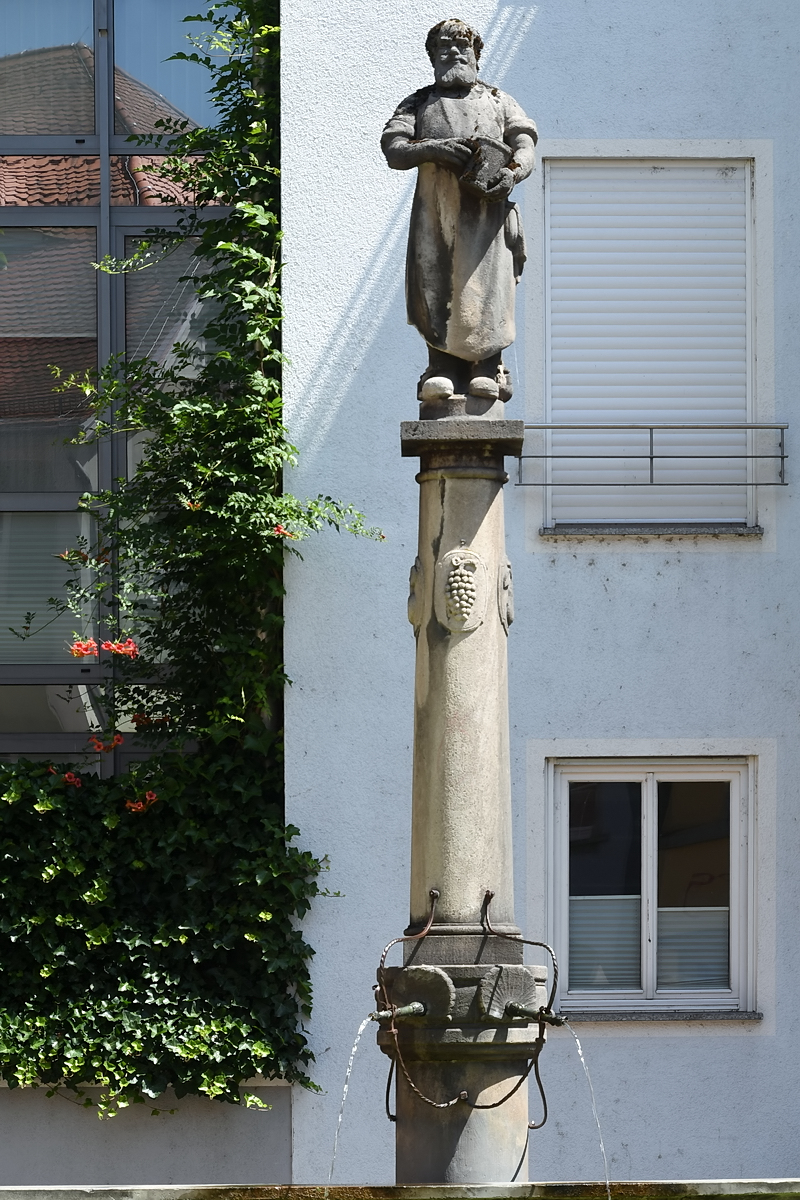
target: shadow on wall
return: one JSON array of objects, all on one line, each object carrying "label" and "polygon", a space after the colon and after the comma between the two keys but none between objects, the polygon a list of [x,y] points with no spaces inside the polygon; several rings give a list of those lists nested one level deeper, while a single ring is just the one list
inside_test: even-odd
[{"label": "shadow on wall", "polygon": [[[405,319],[402,299],[404,276],[405,246],[416,172],[408,172],[400,198],[387,218],[373,259],[341,307],[342,314],[330,338],[321,346],[304,385],[302,405],[296,406],[291,432],[294,441],[303,447],[303,456],[307,467],[320,454],[327,454],[327,437],[343,402],[352,387],[354,367],[359,366],[359,388],[363,389],[370,373],[361,371],[385,321],[391,315],[395,339],[402,329]],[[500,86],[518,56],[538,11],[537,4],[498,4],[493,16],[480,31],[485,44],[480,63],[481,76],[489,82]],[[412,395],[417,376],[424,366],[425,356],[420,343],[420,353],[409,367],[407,386],[395,375],[395,382],[405,399]]]}]

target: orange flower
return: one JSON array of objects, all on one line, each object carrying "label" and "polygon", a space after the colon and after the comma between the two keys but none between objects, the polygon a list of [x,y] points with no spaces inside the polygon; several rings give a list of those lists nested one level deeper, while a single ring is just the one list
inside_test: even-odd
[{"label": "orange flower", "polygon": [[106,641],[102,642],[100,648],[107,651],[134,659],[138,654],[138,645],[129,637],[124,642],[119,640],[115,641]]},{"label": "orange flower", "polygon": [[146,791],[144,799],[130,800],[126,801],[126,807],[130,812],[142,813],[148,810],[152,805],[158,801],[158,795],[153,791]]},{"label": "orange flower", "polygon": [[124,739],[120,733],[116,733],[110,743],[105,743],[96,735],[91,735],[88,740],[95,752],[101,752],[110,753],[114,748],[122,743]]},{"label": "orange flower", "polygon": [[291,539],[295,539],[297,535],[289,531],[281,524],[277,524],[274,528],[273,532],[277,535]]},{"label": "orange flower", "polygon": [[76,640],[70,647],[70,652],[73,657],[79,658],[98,655],[98,647],[95,639],[88,639],[84,641]]},{"label": "orange flower", "polygon": [[68,772],[63,776],[64,782],[75,787],[82,787],[82,780],[72,772]]}]

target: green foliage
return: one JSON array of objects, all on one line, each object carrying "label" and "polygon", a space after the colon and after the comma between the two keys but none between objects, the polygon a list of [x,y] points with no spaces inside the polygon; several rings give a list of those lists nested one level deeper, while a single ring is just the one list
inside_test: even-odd
[{"label": "green foliage", "polygon": [[[238,1102],[241,1081],[258,1073],[302,1080],[310,1056],[299,1024],[310,1007],[309,948],[295,926],[316,893],[320,862],[290,845],[295,831],[281,822],[282,571],[285,552],[325,524],[374,537],[356,512],[324,496],[302,500],[282,491],[283,472],[296,458],[281,419],[278,173],[278,0],[240,0],[208,11],[214,35],[185,55],[207,66],[221,118],[214,130],[165,124],[159,136],[136,139],[148,151],[170,149],[170,158],[153,175],[173,197],[176,184],[197,199],[181,211],[177,231],[150,229],[130,261],[99,264],[106,271],[146,270],[188,241],[206,325],[174,349],[167,363],[116,357],[97,376],[62,381],[63,388],[82,386],[96,416],[92,439],[135,439],[139,461],[134,474],[82,502],[96,517],[97,538],[62,554],[74,572],[65,596],[53,599],[56,612],[71,608],[80,624],[72,653],[100,657],[105,682],[93,702],[104,727],[90,740],[99,756],[133,734],[152,754],[133,774],[103,779],[84,773],[78,787],[63,770],[31,763],[0,767],[3,856],[0,891],[0,1060],[9,1083],[102,1084],[105,1110],[172,1088]],[[36,635],[27,617],[22,637]]]},{"label": "green foliage", "polygon": [[0,764],[0,847],[2,1006],[0,1010],[0,1057],[3,1077],[12,1085],[96,1083],[105,1089],[100,1111],[109,1111],[173,1087],[178,1095],[199,1093],[239,1102],[241,1082],[258,1073],[300,1080],[309,1056],[296,1023],[311,1007],[305,961],[310,952],[294,922],[308,910],[319,862],[288,844],[296,829],[283,829],[279,804],[266,802],[262,757],[181,755],[139,765],[137,773],[112,779],[30,763],[24,769]]}]

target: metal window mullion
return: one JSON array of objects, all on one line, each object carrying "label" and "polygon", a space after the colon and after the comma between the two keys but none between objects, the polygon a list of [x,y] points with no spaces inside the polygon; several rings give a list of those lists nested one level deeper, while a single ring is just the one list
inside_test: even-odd
[{"label": "metal window mullion", "polygon": [[656,983],[657,892],[657,786],[654,772],[647,772],[642,785],[642,958],[641,966],[642,984],[645,999],[649,1001],[655,997]]}]

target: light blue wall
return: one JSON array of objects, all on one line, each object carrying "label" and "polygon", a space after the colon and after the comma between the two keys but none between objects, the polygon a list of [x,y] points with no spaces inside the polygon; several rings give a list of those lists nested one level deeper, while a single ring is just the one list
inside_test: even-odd
[{"label": "light blue wall", "polygon": [[[289,817],[302,828],[304,844],[331,859],[329,886],[343,896],[319,901],[307,927],[315,958],[316,1009],[310,1028],[323,1095],[296,1098],[294,1181],[325,1181],[345,1068],[358,1021],[370,1009],[375,967],[383,944],[403,930],[407,915],[414,642],[405,615],[407,577],[417,542],[415,464],[399,459],[399,421],[416,416],[415,383],[425,363],[424,343],[405,323],[401,281],[411,179],[387,170],[377,147],[382,125],[402,97],[429,80],[424,33],[448,13],[432,0],[409,0],[401,12],[386,0],[346,0],[328,13],[310,0],[295,0],[284,10],[284,207],[288,419],[303,458],[289,485],[302,494],[329,493],[358,504],[388,537],[378,546],[328,534],[303,547],[304,563],[289,563],[287,608]],[[538,537],[538,498],[523,489],[507,488],[508,548],[515,569],[517,617],[510,639],[512,741],[519,915],[534,938],[545,932],[542,742],[592,738],[611,755],[626,743],[762,748],[757,881],[761,1026],[586,1026],[584,1037],[614,1178],[631,1179],[781,1176],[798,1173],[798,952],[800,828],[796,792],[800,703],[795,632],[800,625],[800,510],[794,486],[765,499],[763,541],[733,544],[704,540],[551,544]],[[484,77],[512,93],[538,122],[543,139],[768,139],[774,144],[774,206],[761,194],[761,219],[774,222],[775,418],[797,425],[800,158],[797,152],[800,8],[793,0],[768,4],[729,0],[648,5],[638,0],[542,0],[537,6],[468,0],[458,10],[487,37]],[[570,1040],[555,1034],[542,1061],[552,1111],[548,1127],[532,1136],[531,1179],[598,1179],[601,1165],[586,1087]],[[385,1066],[369,1030],[356,1061],[333,1182],[388,1183],[393,1179],[392,1129],[382,1113]],[[508,416],[521,417],[541,382],[540,278],[528,271],[519,293],[516,392]],[[760,345],[768,356],[771,330],[762,329]],[[540,188],[540,173],[520,190]],[[532,245],[542,230],[527,226]]]}]

